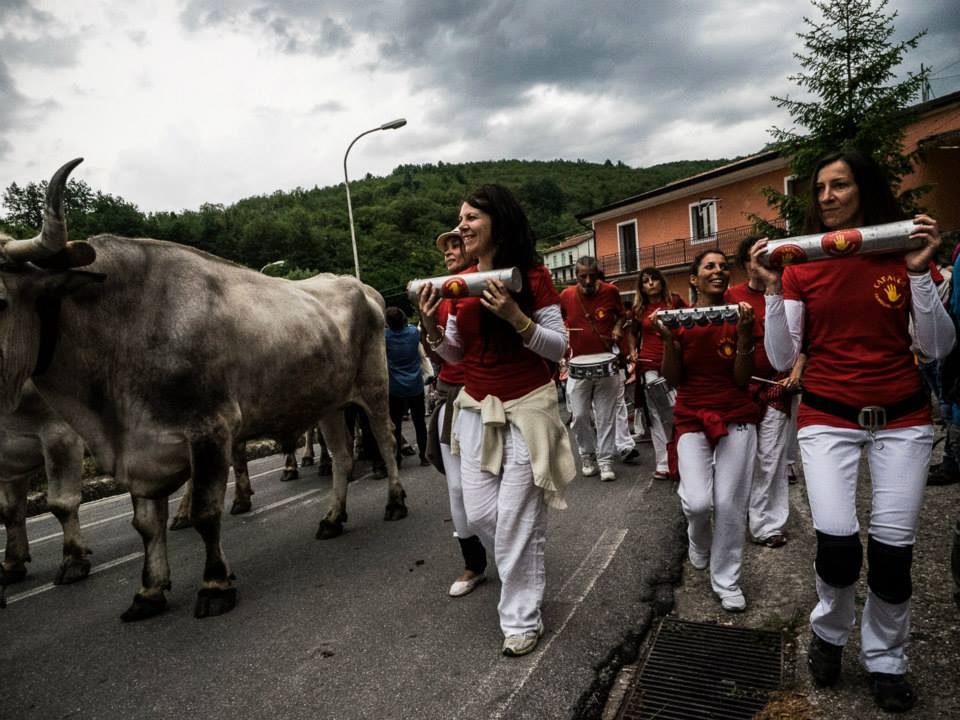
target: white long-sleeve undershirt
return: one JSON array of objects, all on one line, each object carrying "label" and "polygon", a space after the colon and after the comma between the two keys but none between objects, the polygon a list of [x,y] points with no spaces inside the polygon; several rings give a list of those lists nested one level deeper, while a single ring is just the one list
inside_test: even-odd
[{"label": "white long-sleeve undershirt", "polygon": [[[559,304],[553,304],[533,312],[534,330],[529,340],[524,342],[524,346],[541,356],[556,363],[566,354],[568,340],[567,331],[563,321]],[[443,340],[440,345],[432,349],[442,358],[449,363],[460,363],[463,359],[463,351],[457,328],[456,315],[449,315],[445,326]]]},{"label": "white long-sleeve undershirt", "polygon": [[[911,290],[911,301],[910,312],[912,316],[916,346],[929,358],[943,359],[950,352],[956,340],[954,325],[943,306],[929,272],[920,275],[908,274]],[[770,362],[777,370],[784,371],[792,368],[800,352],[804,333],[805,307],[802,301],[785,299],[780,295],[765,295],[766,312],[764,346]]]}]

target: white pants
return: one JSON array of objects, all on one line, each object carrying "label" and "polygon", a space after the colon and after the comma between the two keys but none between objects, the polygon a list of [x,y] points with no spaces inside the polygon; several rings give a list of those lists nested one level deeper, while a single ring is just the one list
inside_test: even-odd
[{"label": "white pants", "polygon": [[625,397],[625,373],[621,371],[618,386],[618,400],[615,429],[615,445],[618,452],[622,456],[626,455],[634,449],[635,449],[636,443],[630,430],[630,426],[628,418],[628,412]]},{"label": "white pants", "polygon": [[[884,544],[901,547],[914,544],[932,447],[933,429],[928,425],[878,431],[873,437],[866,430],[837,428],[818,425],[803,428],[798,435],[814,528],[824,533],[841,536],[859,533],[860,527],[856,512],[856,496],[861,449],[866,449],[872,487],[869,535]],[[887,603],[868,590],[861,623],[861,660],[868,671],[901,674],[907,670],[905,647],[909,635],[910,601],[896,604]],[[855,583],[843,588],[830,586],[818,577],[816,583],[819,600],[810,617],[811,627],[820,638],[836,645],[845,645],[855,625]]]},{"label": "white pants", "polygon": [[[596,455],[599,464],[613,464],[618,458],[616,443],[616,421],[619,393],[623,392],[622,383],[619,373],[608,377],[576,379],[568,376],[567,391],[572,413],[572,429],[581,457]],[[596,426],[596,430],[592,427],[591,418]]]},{"label": "white pants", "polygon": [[729,423],[727,436],[721,438],[712,450],[704,433],[684,433],[679,439],[677,447],[680,478],[679,493],[687,522],[689,543],[695,553],[710,556],[710,572],[713,591],[721,598],[739,594],[739,580],[747,519],[747,507],[757,441],[755,425]]},{"label": "white pants", "polygon": [[[439,443],[448,490],[451,515],[456,537],[463,539],[467,539],[475,534],[469,526],[464,505],[460,463],[460,457],[452,455],[449,444]],[[446,409],[445,404],[439,404],[438,409],[438,431],[442,431]]]},{"label": "white pants", "polygon": [[485,548],[492,548],[502,586],[500,602],[498,606],[501,629],[505,636],[535,630],[540,620],[541,606],[545,589],[544,549],[546,533],[547,509],[542,490],[534,484],[527,446],[519,430],[509,423],[503,428],[503,465],[500,475],[480,470],[480,452],[483,427],[479,412],[460,411],[455,429],[460,446],[460,460],[464,505],[469,526],[479,537]]},{"label": "white pants", "polygon": [[761,540],[783,532],[789,513],[789,488],[787,478],[786,454],[790,418],[784,413],[768,405],[761,423],[757,427],[757,453],[749,503],[749,530],[754,539]]},{"label": "white pants", "polygon": [[[661,417],[653,404],[647,400],[647,407],[651,422],[650,433],[655,454],[656,466],[656,471],[662,473],[669,473],[667,445],[672,436],[673,430],[673,417]],[[645,383],[650,383],[661,377],[657,371],[647,370],[644,374]],[[671,405],[675,402],[676,392],[670,390]]]}]

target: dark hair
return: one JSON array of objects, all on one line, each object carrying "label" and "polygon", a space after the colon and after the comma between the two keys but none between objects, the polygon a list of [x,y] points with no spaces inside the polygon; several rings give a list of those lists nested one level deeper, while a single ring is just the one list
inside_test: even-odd
[{"label": "dark hair", "polygon": [[596,258],[585,254],[578,259],[575,265],[577,267],[581,266],[588,270],[595,270],[599,271],[599,266]]},{"label": "dark hair", "polygon": [[805,217],[805,232],[813,234],[827,231],[820,218],[817,188],[817,176],[824,167],[838,161],[844,161],[850,168],[859,193],[859,203],[864,222],[867,226],[905,219],[905,215],[900,208],[890,186],[889,179],[884,172],[871,157],[856,150],[847,150],[831,153],[822,157],[817,163],[811,175],[809,189],[809,195]]},{"label": "dark hair", "polygon": [[764,236],[761,234],[754,233],[743,238],[739,243],[734,257],[735,263],[738,267],[745,270],[749,264],[750,254],[750,250],[754,244]]},{"label": "dark hair", "polygon": [[[536,241],[526,215],[513,193],[505,186],[497,184],[488,184],[479,187],[465,197],[464,202],[488,214],[491,219],[491,238],[496,247],[493,263],[494,269],[516,267],[520,270],[523,284],[521,290],[511,294],[525,314],[532,317],[534,300],[528,277],[530,270],[542,262],[536,251]],[[481,312],[481,332],[485,348],[488,339],[495,332],[499,341],[522,345],[522,339],[508,323],[484,308]]]},{"label": "dark hair", "polygon": [[[689,276],[697,276],[699,273],[699,269],[705,257],[710,254],[719,254],[726,259],[726,254],[721,250],[717,248],[712,248],[700,252],[696,255],[691,264],[689,270]],[[698,291],[696,285],[691,282],[690,284],[691,292],[693,299],[696,300],[698,296]]]},{"label": "dark hair", "polygon": [[661,300],[666,301],[669,297],[669,292],[667,283],[663,275],[660,270],[653,266],[649,266],[640,270],[637,277],[636,292],[637,296],[640,300],[638,306],[645,309],[649,305],[650,300],[643,288],[643,277],[646,276],[659,280],[661,284]]},{"label": "dark hair", "polygon": [[391,329],[395,331],[401,330],[407,323],[407,316],[401,308],[394,306],[386,307],[385,314],[386,324]]}]

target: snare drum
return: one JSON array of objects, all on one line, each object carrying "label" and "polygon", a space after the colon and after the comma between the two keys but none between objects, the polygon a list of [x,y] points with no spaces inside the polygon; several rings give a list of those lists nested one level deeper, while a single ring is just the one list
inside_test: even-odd
[{"label": "snare drum", "polygon": [[578,356],[568,360],[568,376],[575,379],[583,379],[607,377],[617,374],[616,361],[616,355],[612,353],[599,353]]}]

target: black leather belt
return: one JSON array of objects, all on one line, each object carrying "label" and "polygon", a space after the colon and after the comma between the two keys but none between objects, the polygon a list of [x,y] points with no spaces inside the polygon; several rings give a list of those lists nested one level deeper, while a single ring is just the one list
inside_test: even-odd
[{"label": "black leather belt", "polygon": [[930,400],[926,392],[920,391],[903,399],[885,406],[872,405],[858,408],[812,392],[804,388],[800,402],[815,410],[821,411],[859,425],[865,429],[872,432],[885,428],[887,424],[929,405]]}]

